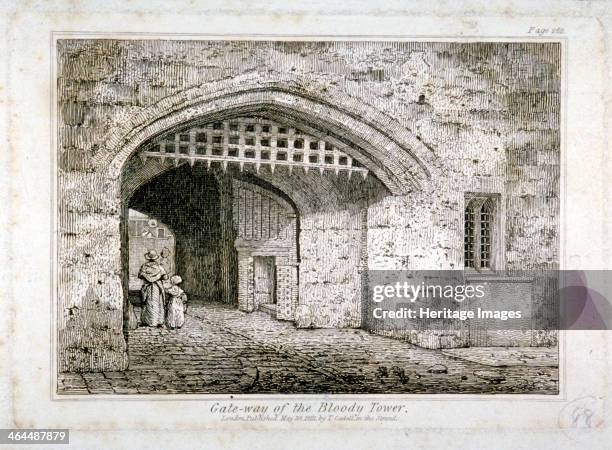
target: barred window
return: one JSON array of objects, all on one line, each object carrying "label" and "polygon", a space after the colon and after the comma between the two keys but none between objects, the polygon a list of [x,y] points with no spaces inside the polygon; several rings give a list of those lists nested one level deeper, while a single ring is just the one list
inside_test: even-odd
[{"label": "barred window", "polygon": [[466,205],[464,213],[464,267],[479,270],[493,268],[494,256],[495,228],[495,219],[496,197],[492,196],[471,196],[466,198]]},{"label": "barred window", "polygon": [[466,206],[465,213],[465,218],[464,247],[464,253],[465,267],[474,268],[474,235],[475,223],[474,214],[473,210]]},{"label": "barred window", "polygon": [[480,213],[480,268],[490,268],[491,258],[491,220],[492,216],[489,205],[491,204],[489,200],[482,205]]}]

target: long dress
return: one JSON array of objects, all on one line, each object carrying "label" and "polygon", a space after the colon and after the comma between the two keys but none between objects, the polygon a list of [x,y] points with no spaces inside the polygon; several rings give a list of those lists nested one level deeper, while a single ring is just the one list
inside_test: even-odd
[{"label": "long dress", "polygon": [[166,290],[169,297],[168,299],[166,317],[166,326],[170,328],[179,328],[183,326],[185,319],[184,315],[185,309],[185,304],[187,300],[187,296],[181,288],[175,285]]},{"label": "long dress", "polygon": [[153,326],[163,325],[165,317],[164,307],[165,299],[165,294],[162,279],[166,274],[164,269],[157,261],[149,261],[142,265],[139,274],[139,278],[143,279],[144,283],[141,289],[141,293],[144,305],[141,315],[141,321],[144,325]]}]

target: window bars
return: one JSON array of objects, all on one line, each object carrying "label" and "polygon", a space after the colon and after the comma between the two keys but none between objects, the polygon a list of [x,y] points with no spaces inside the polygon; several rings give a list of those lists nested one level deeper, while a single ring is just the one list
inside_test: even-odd
[{"label": "window bars", "polygon": [[478,197],[467,197],[464,215],[464,267],[478,270],[483,269],[491,269],[493,264],[492,249],[493,251],[494,228],[495,224],[494,215],[496,199],[492,196],[480,196]]}]

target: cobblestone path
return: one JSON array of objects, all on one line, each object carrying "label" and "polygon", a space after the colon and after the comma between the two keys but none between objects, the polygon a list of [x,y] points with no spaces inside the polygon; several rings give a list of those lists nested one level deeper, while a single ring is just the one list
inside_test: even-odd
[{"label": "cobblestone path", "polygon": [[345,329],[296,329],[292,323],[279,321],[262,312],[244,313],[223,304],[190,305],[184,328],[176,330],[141,327],[129,333],[130,368],[122,372],[82,373],[65,373],[58,376],[58,394],[114,394],[209,393],[235,394],[242,393],[523,393],[556,394],[558,387],[558,369],[554,367],[492,367],[445,355],[441,351],[422,349],[401,341],[371,334],[363,330]]}]

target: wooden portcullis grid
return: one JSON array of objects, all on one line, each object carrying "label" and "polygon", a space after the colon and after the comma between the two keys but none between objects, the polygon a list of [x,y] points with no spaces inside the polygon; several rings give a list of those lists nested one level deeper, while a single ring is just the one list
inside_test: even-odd
[{"label": "wooden portcullis grid", "polygon": [[213,162],[220,163],[225,170],[230,163],[238,165],[242,171],[245,164],[253,165],[258,172],[263,164],[273,172],[276,166],[287,166],[290,172],[296,167],[300,167],[307,172],[312,169],[322,172],[329,170],[337,174],[341,171],[347,171],[349,178],[355,171],[366,178],[369,171],[355,159],[337,147],[324,140],[305,134],[300,130],[271,121],[257,118],[239,118],[211,123],[166,135],[154,141],[139,154],[144,161],[147,157],[162,158],[173,158],[177,166],[181,160],[187,160],[192,166],[196,161],[206,162],[209,168]]}]

